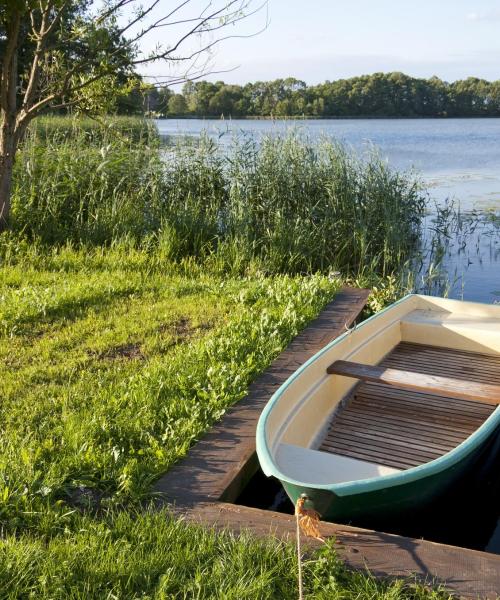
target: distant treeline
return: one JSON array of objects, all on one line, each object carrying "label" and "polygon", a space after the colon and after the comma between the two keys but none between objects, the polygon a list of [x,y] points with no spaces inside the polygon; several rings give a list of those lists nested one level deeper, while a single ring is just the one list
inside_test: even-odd
[{"label": "distant treeline", "polygon": [[492,82],[472,77],[450,83],[435,77],[428,79],[414,78],[398,72],[390,73],[379,73],[327,82],[309,87],[302,81],[292,78],[241,85],[202,81],[185,83],[181,93],[176,93],[168,88],[148,90],[143,106],[144,111],[166,116],[229,117],[285,117],[289,116],[328,117],[475,117],[500,116],[500,80]]}]

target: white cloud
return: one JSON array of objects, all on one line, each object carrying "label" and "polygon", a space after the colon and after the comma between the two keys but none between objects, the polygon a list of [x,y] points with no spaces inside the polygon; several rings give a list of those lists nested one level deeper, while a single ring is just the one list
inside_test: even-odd
[{"label": "white cloud", "polygon": [[482,12],[471,12],[466,15],[466,19],[469,21],[478,22],[482,21],[483,22],[500,21],[500,9],[495,10],[491,10]]}]

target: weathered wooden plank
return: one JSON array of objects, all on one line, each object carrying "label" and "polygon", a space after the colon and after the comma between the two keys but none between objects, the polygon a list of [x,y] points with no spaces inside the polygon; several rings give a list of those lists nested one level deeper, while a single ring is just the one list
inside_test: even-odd
[{"label": "weathered wooden plank", "polygon": [[406,364],[407,370],[429,374],[433,374],[445,376],[453,376],[457,379],[471,381],[489,383],[496,385],[500,384],[500,365],[495,368],[482,368],[478,365],[464,365],[459,361],[453,362],[444,360],[440,357],[434,362],[431,357],[423,357],[423,356],[412,358],[410,364],[408,364],[408,357],[401,355],[389,356],[383,363],[383,366],[395,368],[402,368]]},{"label": "weathered wooden plank", "polygon": [[360,447],[356,447],[351,443],[347,443],[343,445],[338,442],[333,446],[326,441],[321,446],[321,451],[328,452],[352,458],[354,458],[399,469],[409,469],[421,463],[406,457],[400,457],[391,453],[382,451],[378,452],[372,448],[366,450]]},{"label": "weathered wooden plank", "polygon": [[363,436],[366,434],[371,437],[363,439],[380,438],[384,440],[388,437],[396,444],[405,446],[410,438],[411,448],[415,445],[411,440],[418,440],[418,448],[428,449],[442,453],[448,451],[451,444],[453,448],[461,439],[457,437],[451,438],[447,435],[437,436],[435,434],[430,435],[423,429],[417,429],[408,427],[403,430],[399,428],[379,422],[374,423],[363,419],[357,420],[351,417],[339,417],[336,422],[351,431]]},{"label": "weathered wooden plank", "polygon": [[401,359],[406,361],[410,360],[408,370],[412,370],[414,364],[421,363],[428,369],[433,369],[437,375],[442,368],[451,368],[456,370],[455,378],[468,377],[476,381],[476,377],[481,378],[485,374],[491,375],[493,384],[500,381],[500,357],[486,354],[467,351],[403,342],[398,345],[397,352],[389,355],[381,364],[385,364],[389,361]]},{"label": "weathered wooden plank", "polygon": [[398,455],[409,454],[419,457],[430,457],[439,456],[447,451],[432,445],[421,443],[419,439],[412,438],[408,436],[407,439],[396,439],[391,435],[384,434],[383,432],[371,432],[367,429],[361,429],[354,427],[340,426],[336,430],[329,433],[325,439],[334,444],[337,440],[341,439],[348,442],[352,442],[355,447],[360,446],[368,448],[376,448],[389,449]]},{"label": "weathered wooden plank", "polygon": [[336,435],[334,439],[330,438],[324,440],[321,446],[322,451],[328,448],[329,452],[341,454],[341,452],[347,456],[349,451],[366,454],[370,462],[398,468],[398,464],[404,463],[413,467],[428,462],[437,458],[444,453],[441,451],[425,451],[412,448],[406,448],[402,445],[392,444],[387,438],[378,443],[373,440],[363,440],[363,435],[356,435],[351,432]]},{"label": "weathered wooden plank", "polygon": [[412,354],[420,352],[426,354],[431,354],[431,353],[458,357],[469,361],[470,359],[483,361],[487,362],[490,361],[497,364],[500,362],[500,357],[495,354],[491,354],[470,350],[466,350],[436,346],[412,342],[402,341],[398,346],[399,352],[407,351]]},{"label": "weathered wooden plank", "polygon": [[[479,367],[466,369],[458,363],[457,364],[447,363],[443,362],[440,366],[434,365],[429,365],[423,358],[412,361],[411,366],[408,370],[420,373],[441,375],[451,377],[455,374],[455,379],[467,381],[473,381],[479,383],[489,383],[495,385],[499,385],[500,379],[500,375],[497,368],[496,373],[485,369],[479,372]],[[384,366],[399,369],[407,362],[404,356],[384,361]]]},{"label": "weathered wooden plank", "polygon": [[478,366],[484,365],[487,369],[494,370],[498,367],[499,361],[498,357],[490,357],[486,358],[482,355],[474,355],[471,353],[466,354],[454,349],[446,349],[438,347],[435,349],[415,348],[416,345],[410,345],[403,341],[398,348],[398,356],[405,358],[411,357],[414,360],[420,360],[429,361],[429,359],[434,359],[428,363],[431,366],[438,366],[442,363],[451,365],[456,364],[474,369]]},{"label": "weathered wooden plank", "polygon": [[494,410],[496,406],[474,402],[469,403],[478,406],[465,407],[457,403],[454,399],[404,390],[399,390],[385,386],[379,386],[375,389],[375,384],[365,384],[357,391],[352,404],[359,403],[365,404],[372,403],[378,407],[383,406],[394,407],[416,415],[421,414],[429,414],[444,421],[451,420],[455,423],[462,422],[472,424],[482,423]]},{"label": "weathered wooden plank", "polygon": [[[352,402],[352,409],[361,412],[365,410],[377,413],[379,410],[387,414],[399,414],[404,417],[412,419],[419,422],[425,422],[431,420],[449,428],[452,423],[454,431],[456,426],[460,429],[461,427],[468,431],[472,428],[477,428],[489,415],[489,413],[482,415],[473,415],[461,414],[458,410],[454,416],[453,412],[441,410],[439,406],[431,406],[433,404],[421,403],[416,399],[406,397],[399,402],[396,397],[385,397],[372,394],[360,395],[355,396]],[[404,392],[400,392],[402,397]]]},{"label": "weathered wooden plank", "polygon": [[493,404],[500,404],[500,386],[464,381],[453,378],[444,377],[369,365],[353,362],[338,360],[327,368],[327,373],[355,378],[370,382],[392,386],[397,388],[418,391],[466,400],[478,401]]},{"label": "weathered wooden plank", "polygon": [[415,422],[413,419],[399,420],[392,418],[388,423],[384,418],[379,415],[372,415],[368,416],[359,411],[354,414],[352,410],[338,417],[338,421],[353,426],[365,429],[383,432],[394,436],[399,439],[407,439],[408,433],[418,435],[419,439],[434,441],[438,438],[450,442],[459,443],[463,440],[463,436],[444,428],[440,430],[435,428],[431,430],[428,425],[420,422]]},{"label": "weathered wooden plank", "polygon": [[[324,538],[336,538],[338,554],[349,568],[362,571],[369,570],[373,575],[383,577],[410,577],[429,584],[441,583],[460,597],[471,598],[497,599],[500,586],[500,556],[431,542],[347,526],[320,522],[320,532]],[[293,540],[295,536],[295,519],[289,515],[225,503],[206,503],[197,507],[196,511],[182,512],[183,517],[191,522],[201,523],[221,529],[228,529],[234,532],[250,531],[259,536],[270,536]],[[309,538],[302,541],[309,547],[317,547],[322,544]]]}]

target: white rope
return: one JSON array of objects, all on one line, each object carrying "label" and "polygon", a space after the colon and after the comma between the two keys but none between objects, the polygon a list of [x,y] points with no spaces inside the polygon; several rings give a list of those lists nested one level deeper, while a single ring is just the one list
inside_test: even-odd
[{"label": "white rope", "polygon": [[299,600],[303,600],[303,592],[302,571],[301,551],[300,528],[300,524],[299,522],[300,516],[297,510],[296,512],[296,532],[297,548],[298,570],[298,580],[299,596]]}]

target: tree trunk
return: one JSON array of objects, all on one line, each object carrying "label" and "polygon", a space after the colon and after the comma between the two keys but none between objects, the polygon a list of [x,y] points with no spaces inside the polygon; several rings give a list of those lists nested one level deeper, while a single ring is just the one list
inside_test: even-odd
[{"label": "tree trunk", "polygon": [[18,63],[18,47],[21,18],[21,11],[14,11],[12,19],[7,28],[7,37],[2,64],[0,70],[0,232],[8,228],[10,216],[12,183],[14,160],[19,138],[18,136],[17,107]]},{"label": "tree trunk", "polygon": [[0,131],[0,233],[8,228],[10,217],[11,197],[14,161],[16,149],[16,142],[15,119],[4,116]]}]

